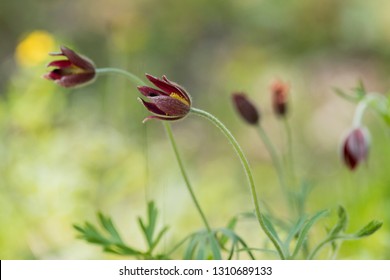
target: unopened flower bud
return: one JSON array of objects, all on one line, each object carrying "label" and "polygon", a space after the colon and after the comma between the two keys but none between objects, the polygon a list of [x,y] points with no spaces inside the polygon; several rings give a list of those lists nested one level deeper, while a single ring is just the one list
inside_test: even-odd
[{"label": "unopened flower bud", "polygon": [[70,49],[63,46],[59,49],[62,51],[49,54],[52,56],[62,56],[65,58],[61,59],[55,60],[49,63],[47,67],[55,67],[50,72],[44,75],[44,78],[51,80],[55,82],[62,87],[69,88],[84,85],[89,82],[93,81],[96,75],[95,67],[92,61],[87,58],[82,56]]},{"label": "unopened flower bud", "polygon": [[354,170],[361,162],[366,160],[368,155],[370,141],[369,137],[369,133],[367,129],[363,127],[360,127],[352,129],[344,140],[342,148],[342,155],[344,162],[349,169]]},{"label": "unopened flower bud", "polygon": [[235,107],[237,111],[246,122],[252,125],[254,125],[258,124],[260,116],[258,111],[251,101],[250,101],[244,93],[234,93],[232,96],[232,100]]},{"label": "unopened flower bud", "polygon": [[164,75],[161,79],[148,74],[146,74],[147,79],[158,89],[147,86],[139,86],[138,89],[143,95],[149,99],[149,102],[142,99],[139,99],[142,103],[153,115],[147,117],[144,121],[152,119],[157,119],[171,121],[182,119],[190,112],[191,106],[191,98],[187,91],[181,86],[169,80]]},{"label": "unopened flower bud", "polygon": [[272,103],[273,109],[276,115],[282,117],[286,116],[288,108],[287,104],[288,100],[288,94],[289,88],[287,84],[279,80],[277,80],[271,85]]}]

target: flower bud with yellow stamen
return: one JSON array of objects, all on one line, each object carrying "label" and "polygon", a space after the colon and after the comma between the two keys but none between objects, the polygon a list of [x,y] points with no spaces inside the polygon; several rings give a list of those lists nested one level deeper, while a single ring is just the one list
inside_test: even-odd
[{"label": "flower bud with yellow stamen", "polygon": [[172,121],[182,119],[189,113],[191,106],[191,100],[188,93],[180,86],[175,83],[170,81],[164,76],[160,79],[147,74],[146,75],[147,79],[154,84],[158,89],[146,86],[139,86],[138,89],[144,96],[148,98],[150,102],[140,99],[140,100],[147,109],[154,114],[144,119],[144,122],[151,119],[156,119]]}]

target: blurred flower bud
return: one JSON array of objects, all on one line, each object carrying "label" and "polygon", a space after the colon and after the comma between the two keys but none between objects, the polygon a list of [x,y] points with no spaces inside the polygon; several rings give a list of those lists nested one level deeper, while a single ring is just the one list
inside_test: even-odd
[{"label": "blurred flower bud", "polygon": [[342,150],[342,154],[344,162],[349,169],[354,170],[362,161],[366,160],[368,153],[370,141],[369,133],[367,129],[363,127],[357,127],[350,131],[345,139],[343,143]]},{"label": "blurred flower bud", "polygon": [[287,112],[288,93],[289,89],[289,88],[287,84],[279,80],[277,80],[271,85],[272,103],[273,109],[276,115],[282,117],[286,116]]},{"label": "blurred flower bud", "polygon": [[234,93],[232,96],[232,100],[235,107],[237,111],[246,122],[252,125],[254,125],[258,124],[260,116],[258,111],[251,101],[248,99],[244,93]]},{"label": "blurred flower bud", "polygon": [[83,85],[94,80],[95,76],[96,76],[95,67],[92,61],[78,54],[72,50],[63,46],[60,48],[61,52],[50,53],[51,56],[64,56],[64,59],[55,60],[49,63],[47,67],[56,67],[43,77],[47,79],[53,81],[59,85],[66,88],[74,87]]}]

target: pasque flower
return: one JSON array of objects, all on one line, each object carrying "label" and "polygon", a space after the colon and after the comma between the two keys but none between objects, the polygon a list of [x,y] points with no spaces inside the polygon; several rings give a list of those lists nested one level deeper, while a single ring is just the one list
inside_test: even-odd
[{"label": "pasque flower", "polygon": [[86,58],[78,54],[72,50],[63,46],[60,48],[61,52],[54,52],[49,54],[52,56],[64,56],[65,59],[54,60],[47,65],[49,67],[55,67],[55,69],[51,70],[48,74],[44,75],[44,78],[52,80],[61,86],[68,88],[82,85],[93,80],[96,75],[96,71],[93,62]]},{"label": "pasque flower", "polygon": [[288,99],[288,94],[289,88],[287,84],[279,80],[277,80],[271,85],[272,103],[273,109],[276,115],[282,117],[284,117],[287,113],[287,109],[288,109],[287,105]]},{"label": "pasque flower", "polygon": [[357,127],[350,131],[346,138],[344,140],[342,148],[342,155],[344,162],[349,169],[354,170],[362,161],[366,160],[368,154],[369,146],[369,134],[367,129],[363,127]]},{"label": "pasque flower", "polygon": [[247,97],[245,94],[240,92],[241,93],[233,93],[232,96],[232,100],[235,107],[237,111],[244,120],[249,124],[254,125],[258,124],[260,116],[258,111],[254,105]]},{"label": "pasque flower", "polygon": [[158,89],[146,86],[139,86],[138,89],[150,102],[140,99],[144,106],[154,115],[147,117],[144,121],[151,119],[156,119],[172,121],[182,119],[189,113],[191,106],[191,98],[184,88],[169,80],[164,76],[160,79],[150,75],[146,74],[147,79],[157,87]]}]

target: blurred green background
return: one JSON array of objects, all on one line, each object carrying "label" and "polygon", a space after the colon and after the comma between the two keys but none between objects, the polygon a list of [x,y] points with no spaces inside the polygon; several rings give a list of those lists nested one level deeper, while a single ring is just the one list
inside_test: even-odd
[{"label": "blurred green background", "polygon": [[[374,114],[368,113],[364,119],[372,137],[369,161],[355,172],[351,172],[342,164],[339,154],[340,141],[351,125],[355,105],[335,95],[333,88],[338,87],[348,91],[361,79],[369,91],[384,93],[390,89],[390,1],[336,0],[318,1],[254,0],[230,1],[118,0],[38,1],[0,1],[0,180],[0,259],[102,259],[114,257],[78,239],[72,224],[96,220],[96,212],[100,211],[112,217],[126,241],[142,247],[144,243],[139,233],[135,218],[144,214],[147,200],[154,199],[159,207],[163,224],[171,226],[161,250],[165,250],[185,236],[203,226],[187,192],[161,123],[154,121],[141,124],[148,113],[135,98],[139,95],[135,87],[122,77],[103,76],[90,86],[74,89],[63,89],[40,77],[48,71],[45,66],[51,59],[47,53],[65,45],[91,58],[98,67],[112,66],[126,69],[142,77],[144,73],[163,75],[181,84],[191,93],[195,106],[213,113],[231,129],[247,154],[252,166],[261,200],[282,218],[288,215],[270,159],[255,130],[243,123],[234,112],[229,95],[235,91],[245,91],[261,109],[263,125],[282,155],[286,150],[283,126],[273,115],[270,100],[270,84],[277,78],[290,84],[290,122],[292,129],[296,171],[300,180],[312,183],[313,189],[308,198],[307,212],[311,213],[324,208],[332,208],[332,215],[323,221],[310,236],[313,242],[324,236],[326,226],[331,226],[335,219],[337,205],[343,204],[351,215],[349,228],[352,232],[375,218],[384,221],[383,229],[369,238],[343,244],[339,255],[340,259],[390,259],[390,136],[388,127]],[[213,227],[223,227],[233,215],[251,210],[251,198],[240,163],[231,147],[217,129],[199,117],[191,116],[172,125],[186,166],[199,200]],[[244,221],[238,224],[238,232],[252,246],[261,246],[264,235],[254,221]]]}]

